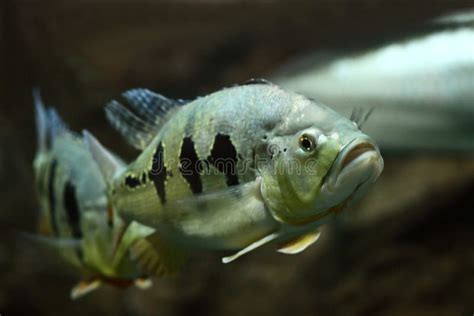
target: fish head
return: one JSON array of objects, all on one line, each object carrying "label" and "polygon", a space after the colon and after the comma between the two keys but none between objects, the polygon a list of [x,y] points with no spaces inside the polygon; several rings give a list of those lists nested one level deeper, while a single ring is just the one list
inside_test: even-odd
[{"label": "fish head", "polygon": [[273,215],[278,221],[292,225],[304,225],[320,222],[346,208],[348,204],[363,196],[383,171],[383,160],[378,147],[374,140],[360,130],[356,123],[342,116],[325,106],[309,100],[299,101],[303,104],[297,104],[269,140],[267,148],[269,158],[266,164],[259,167],[262,177],[261,191],[266,204]]}]

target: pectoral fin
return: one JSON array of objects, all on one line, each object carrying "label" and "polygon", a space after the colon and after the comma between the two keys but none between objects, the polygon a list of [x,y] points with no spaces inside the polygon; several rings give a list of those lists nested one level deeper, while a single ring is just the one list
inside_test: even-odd
[{"label": "pectoral fin", "polygon": [[321,233],[317,230],[315,230],[292,239],[281,244],[277,251],[282,253],[289,254],[296,254],[301,252],[319,239]]},{"label": "pectoral fin", "polygon": [[71,289],[70,297],[73,300],[77,299],[99,288],[102,283],[101,279],[95,278],[93,279],[79,282],[78,284]]},{"label": "pectoral fin", "polygon": [[273,233],[273,234],[268,235],[257,241],[251,244],[233,255],[222,258],[222,262],[225,263],[229,263],[229,262],[233,261],[243,255],[252,251],[257,248],[270,242],[281,236],[277,233]]},{"label": "pectoral fin", "polygon": [[131,257],[137,264],[142,271],[147,274],[157,276],[169,275],[178,272],[184,263],[186,256],[185,251],[164,239],[157,233],[155,233],[147,237],[137,240],[130,248]]}]

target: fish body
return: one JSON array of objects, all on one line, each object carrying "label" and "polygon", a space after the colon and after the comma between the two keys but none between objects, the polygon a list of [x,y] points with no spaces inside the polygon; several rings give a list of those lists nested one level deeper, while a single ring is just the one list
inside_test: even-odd
[{"label": "fish body", "polygon": [[89,151],[81,136],[70,131],[52,108],[45,109],[37,93],[35,99],[38,130],[38,149],[34,162],[36,191],[40,207],[39,222],[39,240],[55,248],[66,260],[84,273],[88,280],[82,282],[72,290],[71,295],[74,299],[95,288],[103,281],[111,283],[128,283],[133,284],[135,279],[139,279],[144,275],[126,252],[127,245],[138,239],[140,235],[147,235],[150,231],[135,225],[129,226],[128,231],[123,231],[120,218],[110,213],[109,204],[106,193],[106,184],[95,161]]},{"label": "fish body", "polygon": [[[376,144],[358,128],[357,124],[343,117],[326,106],[285,90],[266,81],[254,81],[249,84],[225,89],[187,103],[174,102],[146,89],[130,90],[123,95],[132,111],[116,101],[111,102],[106,109],[109,120],[133,145],[143,150],[136,160],[122,170],[116,170],[109,179],[109,198],[113,207],[126,223],[136,222],[156,229],[153,238],[177,253],[185,254],[195,249],[239,249],[234,256],[223,258],[226,263],[264,244],[272,242],[280,243],[282,253],[297,253],[319,238],[317,228],[330,219],[365,192],[383,170],[383,162]],[[90,134],[89,142],[93,156],[103,161],[104,150]],[[144,269],[153,272],[153,263]]]}]

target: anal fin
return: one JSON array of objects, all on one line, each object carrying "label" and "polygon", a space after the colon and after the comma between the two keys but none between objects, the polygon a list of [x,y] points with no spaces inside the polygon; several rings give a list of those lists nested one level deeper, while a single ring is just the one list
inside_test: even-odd
[{"label": "anal fin", "polygon": [[73,300],[77,299],[99,288],[102,283],[102,281],[98,278],[94,278],[90,280],[85,280],[80,282],[71,289],[70,297]]},{"label": "anal fin", "polygon": [[180,270],[186,258],[186,253],[180,248],[162,238],[158,233],[154,233],[154,234],[138,240],[131,246],[130,251],[132,260],[134,260],[142,271],[148,275],[157,276],[169,275],[174,274]]}]

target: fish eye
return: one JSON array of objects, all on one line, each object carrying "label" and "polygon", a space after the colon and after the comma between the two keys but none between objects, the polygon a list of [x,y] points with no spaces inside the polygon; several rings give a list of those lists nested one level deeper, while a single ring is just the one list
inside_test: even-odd
[{"label": "fish eye", "polygon": [[313,151],[316,147],[316,143],[315,138],[310,135],[304,134],[299,137],[299,144],[302,149],[307,152]]}]

